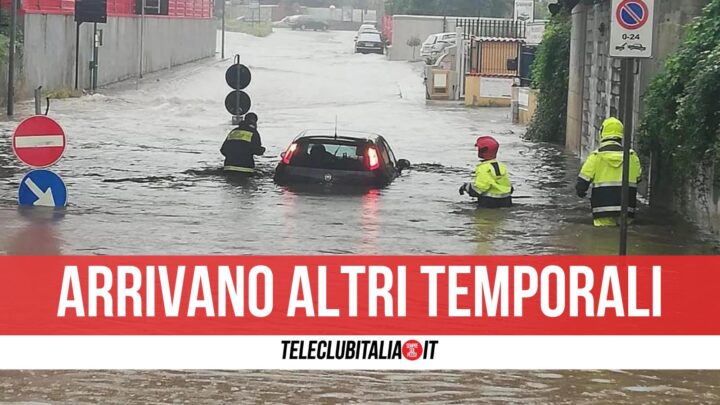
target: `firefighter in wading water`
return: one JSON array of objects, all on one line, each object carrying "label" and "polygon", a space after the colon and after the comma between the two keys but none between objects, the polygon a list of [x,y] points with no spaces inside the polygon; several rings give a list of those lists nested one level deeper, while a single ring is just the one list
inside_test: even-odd
[{"label": "firefighter in wading water", "polygon": [[506,166],[496,160],[497,155],[499,148],[499,143],[493,138],[489,136],[477,138],[476,145],[478,152],[478,156],[481,161],[476,168],[474,182],[464,184],[459,188],[460,195],[468,194],[472,197],[477,198],[479,206],[485,208],[491,208],[512,207],[512,194],[514,190],[509,179]]},{"label": "firefighter in wading water", "polygon": [[262,145],[261,139],[257,129],[258,116],[254,113],[248,113],[235,129],[229,133],[221,148],[221,153],[225,157],[224,168],[224,173],[236,175],[253,175],[255,167],[254,156],[260,156],[264,154],[265,149]]},{"label": "firefighter in wading water", "polygon": [[[576,186],[577,195],[583,199],[586,195],[588,190],[592,184],[591,203],[594,223],[596,227],[618,226],[620,222],[622,191],[623,144],[624,126],[620,120],[611,117],[605,120],[602,126],[600,134],[600,147],[591,153],[581,169]],[[634,219],[637,205],[637,186],[642,175],[640,161],[635,151],[630,150],[629,191],[628,218]]]}]

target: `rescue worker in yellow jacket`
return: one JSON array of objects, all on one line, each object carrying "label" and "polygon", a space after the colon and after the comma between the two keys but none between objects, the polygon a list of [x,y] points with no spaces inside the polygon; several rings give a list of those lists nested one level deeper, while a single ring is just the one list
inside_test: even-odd
[{"label": "rescue worker in yellow jacket", "polygon": [[479,206],[485,208],[495,208],[508,207],[512,206],[512,194],[514,190],[508,175],[506,166],[496,160],[497,155],[499,148],[499,143],[493,138],[489,136],[484,136],[477,139],[476,144],[478,152],[478,156],[481,161],[476,167],[474,183],[466,183],[459,189],[460,195],[468,194],[472,197],[477,198]]},{"label": "rescue worker in yellow jacket", "polygon": [[258,116],[254,113],[248,113],[235,129],[229,133],[221,148],[221,153],[225,157],[224,168],[224,172],[228,173],[244,175],[253,175],[255,166],[254,155],[264,155],[265,149],[262,145],[261,139],[257,129]]},{"label": "rescue worker in yellow jacket", "polygon": [[[591,205],[595,227],[618,226],[620,221],[622,190],[623,142],[624,126],[620,120],[611,117],[604,121],[600,135],[600,147],[591,153],[580,171],[576,186],[577,195],[583,199],[586,195],[588,190],[592,184]],[[635,151],[631,150],[630,155],[628,218],[634,218],[637,207],[637,185],[641,178],[642,171],[640,161]]]}]

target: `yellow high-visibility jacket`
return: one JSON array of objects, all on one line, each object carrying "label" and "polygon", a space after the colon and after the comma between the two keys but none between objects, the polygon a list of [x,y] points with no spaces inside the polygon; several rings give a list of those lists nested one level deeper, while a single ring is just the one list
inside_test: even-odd
[{"label": "yellow high-visibility jacket", "polygon": [[477,165],[475,173],[475,178],[473,183],[468,184],[467,190],[470,195],[477,198],[480,205],[487,208],[508,207],[512,205],[512,196],[513,188],[505,165],[495,160],[484,161]]},{"label": "yellow high-visibility jacket", "polygon": [[[602,142],[599,149],[591,153],[581,169],[576,186],[577,196],[584,197],[592,184],[591,205],[594,218],[615,218],[620,216],[621,210],[623,147],[618,141],[611,140]],[[629,184],[630,186],[628,216],[633,218],[637,208],[637,185],[641,179],[642,171],[640,160],[635,152],[631,150],[630,159]]]}]

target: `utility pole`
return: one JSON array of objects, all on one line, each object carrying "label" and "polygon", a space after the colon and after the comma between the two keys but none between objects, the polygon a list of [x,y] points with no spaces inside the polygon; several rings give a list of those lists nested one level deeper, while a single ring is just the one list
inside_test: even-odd
[{"label": "utility pole", "polygon": [[7,115],[10,116],[14,115],[14,102],[15,68],[16,29],[17,27],[17,0],[11,0],[10,30],[9,37],[9,54],[8,77],[7,108]]}]

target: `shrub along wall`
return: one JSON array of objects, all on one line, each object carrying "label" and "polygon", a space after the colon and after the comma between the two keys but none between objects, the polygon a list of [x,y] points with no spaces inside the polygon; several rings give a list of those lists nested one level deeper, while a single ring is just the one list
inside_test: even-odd
[{"label": "shrub along wall", "polygon": [[539,46],[532,68],[532,87],[538,91],[538,102],[537,109],[528,127],[527,137],[533,140],[561,143],[565,141],[568,89],[571,28],[571,19],[569,11],[565,10],[552,17],[545,30],[542,42]]},{"label": "shrub along wall", "polygon": [[646,108],[639,131],[642,151],[655,156],[665,176],[661,181],[671,183],[675,189],[707,171],[706,167],[720,167],[720,87],[720,0],[712,0],[705,8],[702,15],[688,28],[685,40],[676,52],[666,61],[663,71],[654,79],[645,95]]}]

